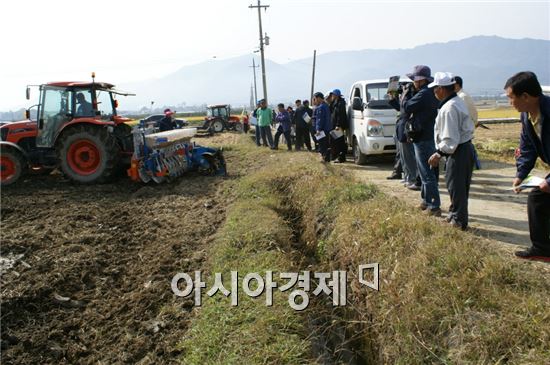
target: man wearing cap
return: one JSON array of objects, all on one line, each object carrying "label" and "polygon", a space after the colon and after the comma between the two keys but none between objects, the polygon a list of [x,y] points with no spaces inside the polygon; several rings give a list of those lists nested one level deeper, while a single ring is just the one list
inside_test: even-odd
[{"label": "man wearing cap", "polygon": [[435,152],[434,133],[434,125],[437,114],[438,100],[436,99],[432,90],[428,88],[428,83],[432,82],[431,71],[429,67],[424,65],[418,65],[414,67],[413,72],[407,75],[413,82],[416,93],[409,99],[403,103],[404,112],[410,115],[409,124],[410,127],[407,133],[408,138],[413,142],[418,171],[421,179],[421,195],[422,201],[419,208],[426,211],[428,215],[441,216],[440,199],[438,187],[438,169],[429,167],[428,160]]},{"label": "man wearing cap", "polygon": [[447,72],[436,72],[434,81],[428,87],[433,88],[436,98],[441,102],[434,129],[434,137],[437,150],[429,159],[430,166],[437,168],[442,157],[446,156],[445,178],[451,201],[447,222],[456,227],[466,231],[468,224],[468,199],[474,164],[474,148],[471,142],[474,130],[474,123],[469,114],[468,108],[462,99],[456,94],[454,84],[453,75]]},{"label": "man wearing cap", "polygon": [[332,129],[330,117],[330,112],[329,107],[326,103],[323,94],[320,92],[316,92],[313,97],[313,102],[316,107],[314,111],[314,120],[316,133],[315,137],[319,145],[319,151],[321,155],[323,162],[330,162],[330,152],[328,138],[329,138],[329,134]]},{"label": "man wearing cap", "polygon": [[346,161],[347,147],[345,133],[348,127],[348,118],[346,108],[346,103],[339,89],[334,89],[332,92],[332,100],[330,108],[331,112],[331,119],[333,130],[342,132],[343,134],[340,138],[334,139],[331,134],[330,140],[332,155],[332,159],[336,159],[335,163],[343,163]]},{"label": "man wearing cap", "polygon": [[165,109],[164,112],[164,116],[163,118],[159,120],[158,125],[160,131],[167,131],[172,130],[176,128],[176,124],[173,117],[174,113],[170,110],[172,109]]},{"label": "man wearing cap", "polygon": [[[520,192],[520,185],[533,169],[538,157],[546,164],[550,164],[550,97],[543,95],[541,87],[536,76],[533,72],[520,72],[507,80],[504,88],[511,104],[517,111],[521,112],[521,118],[522,130],[520,138],[519,156],[516,161],[517,171],[516,176],[513,181],[513,186],[516,193]],[[530,237],[532,244],[529,249],[515,252],[516,257],[526,259],[536,259],[550,262],[550,174],[547,174],[541,182],[528,194],[527,207]]]}]

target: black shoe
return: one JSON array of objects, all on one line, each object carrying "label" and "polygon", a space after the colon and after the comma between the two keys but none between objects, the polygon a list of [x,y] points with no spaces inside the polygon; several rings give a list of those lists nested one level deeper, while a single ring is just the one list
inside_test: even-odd
[{"label": "black shoe", "polygon": [[393,174],[389,176],[385,179],[392,180],[400,180],[402,179],[402,175],[401,174],[391,173]]},{"label": "black shoe", "polygon": [[427,209],[424,211],[426,215],[430,216],[441,217],[442,212],[440,208],[433,208],[431,209]]},{"label": "black shoe", "polygon": [[542,251],[541,250],[534,247],[530,247],[529,249],[525,250],[517,251],[515,252],[515,256],[519,258],[531,260],[538,260],[548,262],[550,262],[550,254],[547,253]]},{"label": "black shoe", "polygon": [[468,227],[456,221],[455,219],[451,218],[450,220],[447,218],[445,218],[445,219],[451,226],[455,228],[460,229],[463,231],[467,231]]}]

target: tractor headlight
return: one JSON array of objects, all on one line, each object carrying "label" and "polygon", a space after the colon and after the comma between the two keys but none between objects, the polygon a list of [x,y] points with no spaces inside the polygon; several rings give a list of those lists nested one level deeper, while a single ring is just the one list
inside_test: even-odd
[{"label": "tractor headlight", "polygon": [[381,137],[384,135],[383,130],[383,125],[378,121],[373,119],[369,119],[367,122],[367,136],[372,137]]}]

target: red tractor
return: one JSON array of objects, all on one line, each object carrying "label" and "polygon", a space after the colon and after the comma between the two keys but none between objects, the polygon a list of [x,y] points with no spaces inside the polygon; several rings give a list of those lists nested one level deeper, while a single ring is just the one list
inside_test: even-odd
[{"label": "red tractor", "polygon": [[224,130],[234,130],[238,132],[242,132],[244,128],[240,117],[230,114],[231,110],[230,105],[223,104],[219,105],[209,105],[207,108],[207,115],[205,119],[205,125],[208,124],[213,132],[218,133]]},{"label": "red tractor", "polygon": [[[115,90],[114,85],[103,82],[95,82],[93,78],[91,82],[56,82],[40,85],[40,97],[37,112],[37,120],[30,120],[30,109],[26,113],[27,120],[3,124],[0,128],[0,182],[2,186],[14,183],[26,172],[37,173],[48,173],[58,166],[68,178],[81,183],[105,182],[123,165],[129,165],[133,152],[132,127],[126,124],[130,119],[118,116],[115,109],[118,105],[115,95],[133,95]],[[27,87],[27,99],[30,99],[30,89]]]}]

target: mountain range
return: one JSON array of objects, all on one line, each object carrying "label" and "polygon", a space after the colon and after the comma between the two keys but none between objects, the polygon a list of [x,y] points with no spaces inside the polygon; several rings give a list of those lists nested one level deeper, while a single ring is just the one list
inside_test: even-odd
[{"label": "mountain range", "polygon": [[[412,70],[414,65],[423,64],[430,66],[433,73],[437,71],[448,71],[463,77],[465,90],[474,95],[500,95],[504,84],[508,77],[519,71],[529,70],[536,73],[541,84],[550,84],[550,41],[530,39],[508,39],[495,36],[477,36],[445,43],[432,43],[408,49],[382,50],[372,49],[333,52],[317,55],[316,62],[315,90],[324,91],[338,87],[346,94],[354,81],[369,79],[385,79],[393,75],[404,75]],[[229,103],[240,106],[249,104],[253,77],[251,65],[253,56],[248,55],[224,60],[211,60],[182,68],[161,78],[117,85],[121,89],[133,91],[138,95],[124,100],[124,108],[149,107],[153,99],[156,105],[193,105],[219,103]],[[311,85],[312,57],[281,64],[266,59],[268,95],[270,103],[289,102],[297,98],[309,98]],[[259,99],[263,95],[260,68],[256,72]],[[269,46],[265,50],[269,57]]]}]

